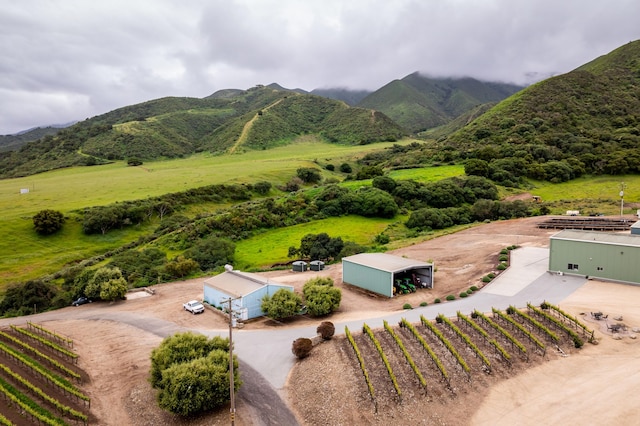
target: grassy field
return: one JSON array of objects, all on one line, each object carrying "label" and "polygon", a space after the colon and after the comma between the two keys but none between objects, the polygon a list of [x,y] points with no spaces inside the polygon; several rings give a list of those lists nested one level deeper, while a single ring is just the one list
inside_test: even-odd
[{"label": "grassy field", "polygon": [[270,231],[239,242],[236,246],[236,266],[240,269],[267,268],[277,263],[282,263],[293,260],[287,257],[289,246],[299,247],[301,238],[308,234],[317,234],[325,232],[332,238],[340,237],[345,241],[349,241],[364,245],[373,245],[373,238],[385,230],[388,225],[399,219],[364,218],[359,216],[345,216],[347,217],[332,218]]},{"label": "grassy field", "polygon": [[[393,143],[351,147],[308,141],[270,150],[226,156],[197,155],[186,159],[145,163],[142,167],[128,167],[122,162],[101,166],[65,169],[17,179],[0,180],[0,231],[5,236],[0,242],[0,289],[12,282],[20,282],[57,271],[64,265],[120,246],[150,232],[157,224],[110,232],[106,235],[85,236],[73,213],[77,209],[127,200],[140,199],[212,184],[268,181],[275,185],[286,182],[294,176],[297,168],[331,164],[337,167],[344,162],[352,162],[361,155],[393,145]],[[238,267],[255,268],[286,261],[289,246],[298,246],[301,237],[309,233],[326,232],[330,235],[363,244],[371,244],[372,238],[393,223],[397,229],[399,219],[388,221],[348,217],[332,219],[269,232],[239,243],[237,247]],[[560,184],[533,182],[528,192],[540,196],[556,215],[570,209],[616,215],[620,210],[620,183],[625,182],[625,213],[635,213],[634,203],[640,202],[640,176],[611,176],[586,177]],[[462,165],[443,166],[391,171],[390,176],[396,180],[405,179],[427,182],[465,174]],[[40,237],[33,230],[31,216],[43,209],[59,210],[70,217],[61,233],[47,237]],[[370,181],[345,181],[343,185],[354,188],[370,185]],[[323,170],[323,177],[342,180],[344,175]],[[526,190],[510,190],[503,193],[512,195]],[[191,206],[189,212],[198,212],[198,206]],[[30,190],[26,195],[19,192],[22,188]],[[216,206],[206,206],[209,211]]]},{"label": "grassy field", "polygon": [[[212,184],[268,181],[275,185],[285,183],[295,175],[298,168],[331,163],[337,166],[372,151],[390,147],[393,143],[376,144],[361,146],[342,146],[304,139],[296,144],[264,151],[253,151],[235,155],[217,156],[202,154],[187,158],[167,161],[149,162],[140,167],[128,167],[123,161],[101,166],[63,169],[23,178],[0,180],[0,231],[5,237],[0,240],[0,289],[12,282],[19,282],[54,272],[67,263],[86,258],[135,240],[156,225],[110,232],[106,235],[84,235],[72,212],[85,207],[109,204],[118,201],[135,200]],[[61,233],[47,237],[39,237],[33,229],[31,217],[42,209],[57,209],[70,217]],[[343,179],[343,175],[323,170],[323,176]],[[21,195],[21,189],[28,189],[29,193]],[[398,143],[412,143],[409,139]]]}]

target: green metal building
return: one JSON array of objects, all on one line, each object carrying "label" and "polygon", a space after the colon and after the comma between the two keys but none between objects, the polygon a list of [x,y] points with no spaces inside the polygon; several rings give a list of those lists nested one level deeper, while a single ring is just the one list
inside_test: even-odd
[{"label": "green metal building", "polygon": [[343,282],[352,285],[389,297],[393,297],[403,283],[409,283],[418,288],[433,288],[433,264],[383,253],[362,253],[348,257],[342,258],[343,276]]},{"label": "green metal building", "polygon": [[593,278],[633,284],[640,284],[640,235],[609,233],[593,231],[569,230],[564,230],[550,237],[549,271],[553,272],[584,276],[588,278]]}]

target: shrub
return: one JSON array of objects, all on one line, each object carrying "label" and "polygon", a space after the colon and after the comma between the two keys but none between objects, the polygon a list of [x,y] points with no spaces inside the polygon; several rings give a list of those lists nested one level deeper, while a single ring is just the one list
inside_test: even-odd
[{"label": "shrub", "polygon": [[476,292],[474,291],[478,291],[478,287],[474,286],[472,286],[471,285],[470,290]]},{"label": "shrub", "polygon": [[427,306],[429,304],[425,301],[424,301],[420,303],[420,306],[423,307]]},{"label": "shrub", "polygon": [[301,304],[302,304],[300,296],[292,291],[282,288],[275,292],[273,296],[265,295],[262,300],[261,304],[261,308],[267,316],[273,319],[282,319],[294,316],[299,312]]},{"label": "shrub", "polygon": [[488,283],[493,279],[488,276],[484,276],[482,279],[482,280],[484,283]]},{"label": "shrub", "polygon": [[438,315],[436,318],[436,322],[439,324],[442,324],[443,322],[443,320],[442,316]]},{"label": "shrub", "polygon": [[64,221],[64,216],[61,212],[54,210],[46,209],[41,211],[34,215],[32,219],[35,231],[41,235],[49,235],[54,233],[58,231],[62,228]]},{"label": "shrub", "polygon": [[335,333],[335,327],[333,323],[327,321],[323,321],[317,328],[317,333],[325,340],[330,340],[333,336]]},{"label": "shrub", "polygon": [[313,344],[311,339],[305,338],[299,338],[293,341],[292,348],[292,352],[297,358],[302,359],[308,356],[313,348]]},{"label": "shrub", "polygon": [[403,305],[403,309],[408,310],[412,309],[412,308],[411,304],[407,303],[406,303]]},{"label": "shrub", "polygon": [[494,273],[490,273],[486,275],[488,276],[488,277],[492,279],[495,278],[496,275]]},{"label": "shrub", "polygon": [[508,255],[500,255],[499,257],[499,261],[501,262],[505,262],[509,260],[509,259]]},{"label": "shrub", "polygon": [[497,269],[501,271],[506,269],[507,267],[507,265],[503,263],[500,263],[497,267]]},{"label": "shrub", "polygon": [[509,306],[506,311],[508,313],[506,314],[513,315],[515,312],[515,307],[511,306]]},{"label": "shrub", "polygon": [[341,301],[341,290],[333,285],[333,279],[326,277],[317,277],[309,280],[304,284],[303,289],[304,300],[307,307],[308,313],[312,316],[320,316],[327,315],[338,309]]},{"label": "shrub", "polygon": [[506,255],[508,254],[508,250],[507,249],[503,249],[500,251],[500,255]]},{"label": "shrub", "polygon": [[469,295],[465,292],[462,292],[458,295],[462,298],[465,298]]},{"label": "shrub", "polygon": [[434,301],[434,303],[438,304],[441,303],[441,299],[440,298],[436,298]]},{"label": "shrub", "polygon": [[455,300],[455,296],[453,295],[448,295],[446,298],[447,301],[451,301]]}]

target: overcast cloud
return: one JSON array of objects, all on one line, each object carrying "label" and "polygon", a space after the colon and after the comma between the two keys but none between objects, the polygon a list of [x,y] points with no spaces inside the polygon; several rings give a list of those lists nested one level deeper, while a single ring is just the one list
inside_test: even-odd
[{"label": "overcast cloud", "polygon": [[111,0],[107,1],[67,0],[21,0],[4,2],[0,14],[0,134],[9,134],[37,126],[81,120],[124,106],[166,96],[206,97],[217,90],[231,88],[246,89],[259,84],[277,83],[288,88],[314,89],[332,87],[373,90],[416,71],[436,76],[469,76],[484,80],[526,84],[569,71],[628,42],[640,38],[640,0],[348,0]]}]

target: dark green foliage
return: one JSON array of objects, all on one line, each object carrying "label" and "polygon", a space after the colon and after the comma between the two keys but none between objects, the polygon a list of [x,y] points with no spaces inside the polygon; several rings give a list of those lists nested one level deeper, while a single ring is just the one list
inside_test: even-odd
[{"label": "dark green foliage", "polygon": [[13,317],[27,315],[48,310],[54,307],[62,307],[60,306],[55,306],[51,303],[56,297],[58,293],[57,287],[41,280],[30,280],[23,284],[16,284],[8,287],[0,304],[0,315]]},{"label": "dark green foliage", "polygon": [[458,295],[462,298],[464,298],[468,297],[468,296],[467,292],[462,292]]},{"label": "dark green foliage", "polygon": [[126,281],[135,287],[147,285],[157,280],[160,273],[166,262],[166,254],[157,248],[148,248],[143,250],[129,250],[113,256],[108,266],[119,269]]},{"label": "dark green foliage", "polygon": [[424,301],[420,303],[420,306],[423,307],[427,306],[429,304],[425,301]]},{"label": "dark green foliage", "polygon": [[446,300],[450,301],[455,300],[455,296],[453,295],[448,295],[447,297],[446,295]]},{"label": "dark green foliage", "polygon": [[164,268],[164,273],[168,275],[173,278],[182,278],[200,269],[200,265],[194,260],[185,258],[182,256],[178,256],[177,258],[167,263]]},{"label": "dark green foliage", "polygon": [[[186,416],[220,407],[229,401],[229,340],[217,336],[209,339],[205,336],[188,332],[179,333],[164,339],[160,346],[153,350],[151,356],[151,364],[150,379],[152,386],[158,390],[157,398],[160,407],[178,415]],[[234,356],[234,390],[239,389],[241,382],[239,377],[237,356]]]},{"label": "dark green foliage", "polygon": [[377,176],[373,178],[372,185],[374,187],[382,190],[391,194],[394,190],[397,184],[395,180],[387,176]]},{"label": "dark green foliage", "polygon": [[350,164],[348,163],[342,163],[339,168],[341,173],[352,173],[352,168]]},{"label": "dark green foliage", "polygon": [[303,237],[299,248],[289,248],[289,256],[292,257],[298,256],[307,259],[328,261],[337,258],[344,247],[344,243],[341,237],[332,238],[326,233],[322,233],[318,234],[308,234]]},{"label": "dark green foliage", "polygon": [[448,208],[444,209],[430,208],[424,208],[412,212],[406,223],[407,227],[412,229],[425,230],[443,229],[458,224],[465,224],[471,222],[470,212],[468,208],[464,207],[458,208]]},{"label": "dark green foliage", "polygon": [[339,308],[341,300],[341,290],[333,285],[333,281],[331,278],[317,277],[309,280],[304,284],[303,289],[304,302],[307,308],[307,312],[312,316],[322,316],[330,314]]},{"label": "dark green foliage", "polygon": [[65,220],[64,216],[61,212],[54,210],[46,209],[39,212],[33,216],[33,220],[34,228],[38,234],[43,235],[50,235],[62,229]]},{"label": "dark green foliage", "polygon": [[434,303],[439,304],[437,303],[441,303],[441,299],[440,298],[436,298],[434,301]]},{"label": "dark green foliage", "polygon": [[321,181],[322,177],[320,173],[317,169],[313,168],[298,168],[296,172],[297,177],[298,177],[305,183],[317,183]]},{"label": "dark green foliage", "polygon": [[84,290],[84,295],[91,299],[100,299],[110,301],[112,301],[124,298],[128,288],[126,280],[123,277],[121,271],[117,268],[102,267],[96,270],[88,281]]},{"label": "dark green foliage", "polygon": [[128,166],[139,166],[143,164],[143,161],[138,158],[133,157],[135,158],[130,158],[127,162]]},{"label": "dark green foliage", "polygon": [[399,210],[398,206],[390,194],[382,190],[368,186],[357,191],[353,200],[354,202],[350,207],[350,212],[356,214],[367,217],[374,217],[391,218],[395,216]]},{"label": "dark green foliage", "polygon": [[387,234],[381,233],[380,232],[374,239],[374,241],[378,244],[384,245],[389,243],[390,242],[390,238]]},{"label": "dark green foliage", "polygon": [[203,271],[212,270],[220,266],[227,264],[233,264],[235,251],[235,244],[227,239],[220,238],[216,236],[210,236],[210,237],[198,240],[194,246],[184,252],[184,257],[192,259],[198,263]]},{"label": "dark green foliage", "polygon": [[382,168],[378,166],[364,166],[357,172],[356,176],[356,180],[361,180],[370,179],[384,175],[384,172]]},{"label": "dark green foliage", "polygon": [[403,305],[403,309],[405,310],[409,310],[413,309],[411,305],[412,304],[406,303]]},{"label": "dark green foliage", "polygon": [[333,171],[335,170],[335,166],[332,164],[327,164],[325,167],[325,169],[329,171]]},{"label": "dark green foliage", "polygon": [[311,339],[305,338],[299,338],[293,341],[292,348],[292,352],[297,358],[302,359],[307,357],[310,353],[313,348],[313,343]]},{"label": "dark green foliage", "polygon": [[261,195],[264,195],[268,194],[272,187],[272,183],[265,181],[262,181],[258,182],[253,185],[253,190],[254,188],[255,192]]},{"label": "dark green foliage", "polygon": [[278,320],[288,318],[298,314],[302,305],[302,300],[300,296],[292,291],[287,289],[281,288],[275,292],[272,296],[266,295],[263,298],[261,302],[261,310],[270,318]]}]

